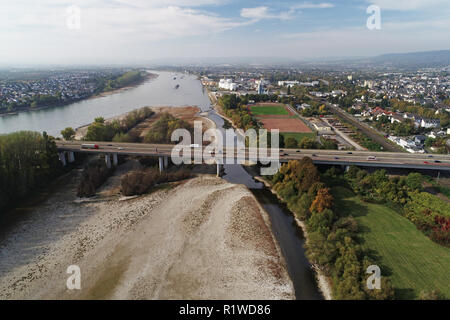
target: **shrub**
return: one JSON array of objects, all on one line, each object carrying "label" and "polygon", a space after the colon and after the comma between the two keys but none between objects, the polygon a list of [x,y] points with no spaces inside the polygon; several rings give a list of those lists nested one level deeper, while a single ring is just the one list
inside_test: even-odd
[{"label": "shrub", "polygon": [[77,189],[77,197],[90,197],[94,196],[97,188],[103,184],[112,173],[115,169],[108,169],[104,161],[100,159],[95,160],[90,162],[84,169],[82,175],[82,179]]},{"label": "shrub", "polygon": [[183,169],[179,169],[175,171],[160,173],[156,168],[146,169],[137,171],[133,171],[125,175],[121,180],[121,189],[122,193],[126,196],[139,195],[147,193],[150,189],[158,184],[183,180],[189,178],[191,175],[189,170]]}]

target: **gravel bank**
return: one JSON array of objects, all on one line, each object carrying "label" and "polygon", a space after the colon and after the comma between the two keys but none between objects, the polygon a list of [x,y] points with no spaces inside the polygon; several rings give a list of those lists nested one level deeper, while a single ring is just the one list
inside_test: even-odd
[{"label": "gravel bank", "polygon": [[[170,188],[166,188],[141,197],[123,201],[117,191],[117,178],[104,187],[97,198],[87,201],[76,201],[74,187],[68,187],[54,195],[36,209],[32,216],[18,225],[4,237],[0,245],[0,299],[244,299],[294,299],[294,289],[285,267],[284,260],[270,230],[270,221],[268,216],[245,186],[228,183],[220,178],[203,175]],[[81,290],[66,290],[67,270],[68,265],[78,265],[81,270]]]}]

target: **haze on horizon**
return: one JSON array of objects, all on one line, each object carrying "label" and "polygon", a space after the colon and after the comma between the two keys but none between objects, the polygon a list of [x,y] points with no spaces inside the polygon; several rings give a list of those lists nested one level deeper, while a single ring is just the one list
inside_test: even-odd
[{"label": "haze on horizon", "polygon": [[[0,65],[36,64],[111,64],[150,63],[155,60],[194,57],[276,57],[298,60],[323,57],[340,57],[373,56],[380,54],[450,49],[450,2],[446,0],[362,0],[320,1],[214,0],[41,0],[31,2],[26,0],[5,0],[0,3]],[[381,30],[370,30],[365,26],[369,15],[365,10],[373,4],[381,8]]]}]

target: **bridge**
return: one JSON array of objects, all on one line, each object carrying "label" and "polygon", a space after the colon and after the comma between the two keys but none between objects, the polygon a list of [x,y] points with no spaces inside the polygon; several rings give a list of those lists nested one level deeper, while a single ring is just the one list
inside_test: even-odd
[{"label": "bridge", "polygon": [[[353,165],[363,167],[392,168],[423,169],[427,170],[450,171],[450,156],[446,155],[415,154],[409,153],[383,152],[361,151],[318,150],[300,149],[289,149],[279,148],[279,162],[287,162],[291,160],[300,160],[304,157],[310,157],[314,164],[339,165],[346,167]],[[65,166],[66,164],[66,155],[68,155],[68,161],[73,163],[75,153],[105,154],[106,166],[117,165],[117,155],[123,155],[154,157],[159,157],[159,167],[161,172],[168,164],[168,160],[175,145],[163,144],[128,143],[102,142],[70,141],[56,141],[60,159]],[[231,164],[227,161],[231,160],[235,163],[241,163],[244,161],[249,160],[249,156],[255,153],[260,153],[257,160],[266,161],[273,161],[277,160],[276,155],[270,155],[270,149],[257,149],[246,148],[242,151],[235,148],[224,148],[221,158],[223,158],[223,162],[216,162],[218,174],[223,163]],[[81,148],[81,144],[97,144],[99,149],[87,149]],[[196,152],[203,153],[204,148],[193,148],[192,156]],[[376,157],[376,160],[370,160],[370,157]]]}]

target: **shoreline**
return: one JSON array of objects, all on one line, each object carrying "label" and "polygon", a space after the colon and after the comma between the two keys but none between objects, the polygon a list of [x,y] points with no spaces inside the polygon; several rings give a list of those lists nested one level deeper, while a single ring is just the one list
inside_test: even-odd
[{"label": "shoreline", "polygon": [[[311,264],[311,266],[315,273],[316,279],[319,289],[324,297],[325,300],[333,300],[332,295],[332,291],[330,283],[328,277],[325,276],[318,266]],[[265,179],[259,176],[254,176],[252,175],[254,179],[264,184],[264,186],[270,190],[272,194],[276,196],[280,202],[284,203],[284,201],[279,195]],[[308,233],[304,222],[297,218],[293,212],[289,210],[290,213],[292,214],[297,225],[302,231],[307,243],[309,240]]]},{"label": "shoreline", "polygon": [[107,96],[137,87],[148,81],[152,81],[158,77],[158,75],[153,73],[147,72],[147,75],[144,76],[142,80],[137,83],[120,88],[104,92],[97,93],[85,98],[77,99],[58,104],[33,108],[27,107],[29,108],[14,111],[10,112],[3,112],[5,113],[0,112],[0,117],[5,117],[17,115],[21,113],[39,111],[54,108],[58,108],[66,106],[75,103],[88,100]]}]

